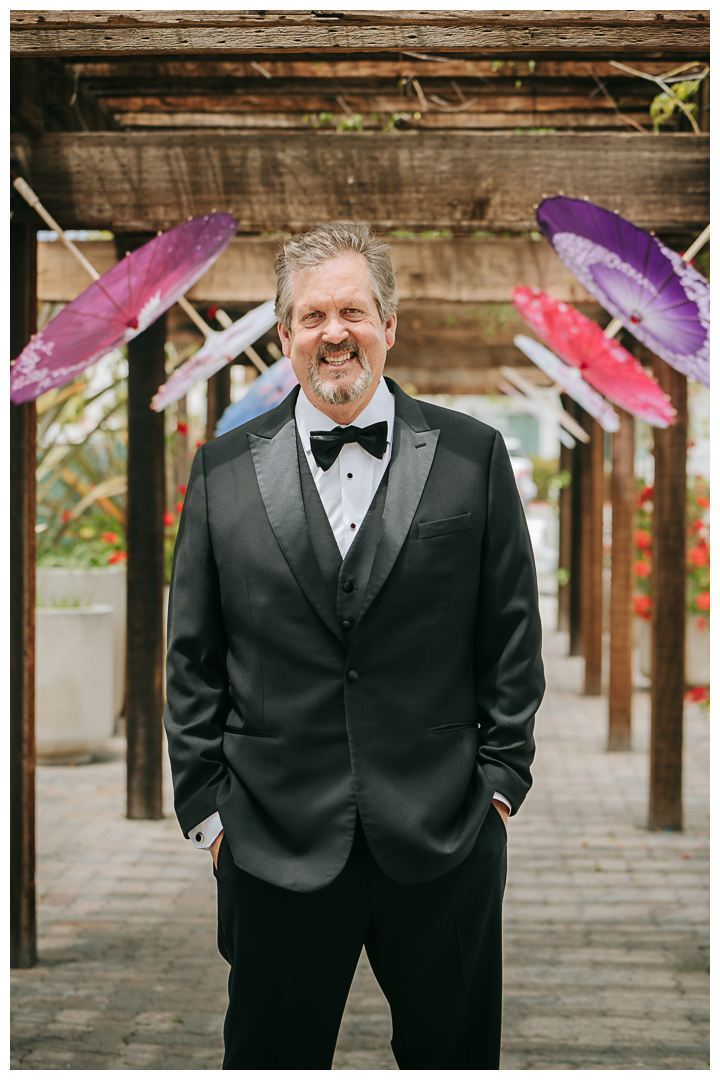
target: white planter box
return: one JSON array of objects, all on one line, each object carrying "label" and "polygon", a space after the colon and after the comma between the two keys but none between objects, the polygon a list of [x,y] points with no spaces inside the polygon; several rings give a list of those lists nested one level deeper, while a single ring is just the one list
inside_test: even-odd
[{"label": "white planter box", "polygon": [[[697,626],[698,616],[687,614],[686,619],[685,650],[685,681],[687,686],[708,686],[710,682],[710,640],[709,619],[703,629],[699,630]],[[650,679],[651,671],[652,629],[650,620],[636,619],[636,638],[639,649],[639,664],[642,674]]]},{"label": "white planter box", "polygon": [[49,607],[36,609],[36,744],[38,761],[48,763],[84,762],[112,736],[114,727],[113,676],[113,609],[108,604],[84,607]]},{"label": "white planter box", "polygon": [[124,565],[84,569],[56,568],[38,568],[36,574],[37,606],[42,607],[62,604],[87,606],[96,604],[111,605],[113,609],[113,706],[115,719],[121,715],[124,703],[126,639],[126,570]]}]

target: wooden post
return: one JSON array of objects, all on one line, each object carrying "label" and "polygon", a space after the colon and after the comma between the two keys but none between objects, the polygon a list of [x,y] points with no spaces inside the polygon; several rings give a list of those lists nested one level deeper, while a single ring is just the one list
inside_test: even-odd
[{"label": "wooden post", "polygon": [[230,391],[231,385],[230,366],[228,363],[207,381],[207,407],[206,440],[212,440],[215,436],[215,430],[219,420],[230,403]]},{"label": "wooden post", "polygon": [[[10,848],[11,967],[26,968],[37,961],[36,932],[35,853],[35,636],[36,410],[34,401],[18,406],[10,404],[10,499],[9,503],[10,557]],[[18,356],[36,328],[36,225],[10,223],[10,346],[12,359]]]},{"label": "wooden post", "polygon": [[585,660],[585,695],[598,696],[601,692],[602,656],[602,556],[604,464],[604,431],[597,422],[585,412],[582,425],[591,437],[590,443],[583,446],[582,454],[585,464],[582,471],[581,546],[581,617],[583,652]]},{"label": "wooden post", "polygon": [[165,480],[164,473],[164,414],[151,411],[150,400],[165,379],[164,354],[166,319],[164,315],[128,344],[128,483],[127,506],[127,651],[126,674],[127,772],[127,817],[141,819],[158,819],[162,817],[162,745],[163,669],[165,653],[163,608]]},{"label": "wooden post", "polygon": [[652,667],[649,824],[652,829],[682,830],[682,777],[686,556],[687,378],[657,357],[653,357],[653,371],[662,389],[668,394],[677,413],[675,424],[665,429],[654,429],[655,477],[654,481],[652,543]]},{"label": "wooden post", "polygon": [[[560,489],[558,500],[558,568],[560,573],[569,575],[571,558],[572,524],[571,514],[572,488],[570,484]],[[558,599],[557,630],[562,631],[570,631],[570,587],[569,580],[558,580]],[[560,445],[559,472],[572,474],[573,449]],[[566,395],[562,395],[562,403],[567,412],[570,402]]]},{"label": "wooden post", "polygon": [[[582,609],[582,520],[583,476],[586,465],[587,454],[585,445],[578,441],[571,453],[572,466],[571,471],[572,478],[570,492],[570,545],[569,562],[570,576],[568,585],[569,591],[568,609],[569,621],[569,656],[578,656],[583,654],[581,613]],[[583,411],[580,406],[572,402],[571,414],[578,422],[582,421]]]},{"label": "wooden post", "polygon": [[612,556],[609,697],[608,702],[608,750],[629,750],[631,746],[632,718],[633,576],[633,521],[635,494],[634,455],[634,417],[616,406],[620,421],[620,429],[612,435]]}]

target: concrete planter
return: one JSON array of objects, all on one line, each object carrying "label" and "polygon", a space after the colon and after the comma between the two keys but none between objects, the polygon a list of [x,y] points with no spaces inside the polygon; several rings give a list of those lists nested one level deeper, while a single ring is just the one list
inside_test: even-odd
[{"label": "concrete planter", "polygon": [[48,607],[36,609],[36,742],[38,761],[46,763],[79,763],[87,761],[112,736],[114,727],[113,674],[114,613],[111,605],[93,605],[85,607]]},{"label": "concrete planter", "polygon": [[62,605],[69,606],[110,605],[113,609],[113,699],[114,719],[118,718],[122,713],[124,701],[126,639],[126,570],[124,565],[84,569],[58,568],[38,568],[36,575],[37,607]]},{"label": "concrete planter", "polygon": [[[710,682],[710,633],[708,620],[703,629],[697,629],[698,616],[687,614],[686,619],[685,650],[685,681],[687,686],[708,686]],[[650,620],[636,619],[636,639],[639,650],[639,664],[642,674],[649,678],[651,677],[652,628]]]}]

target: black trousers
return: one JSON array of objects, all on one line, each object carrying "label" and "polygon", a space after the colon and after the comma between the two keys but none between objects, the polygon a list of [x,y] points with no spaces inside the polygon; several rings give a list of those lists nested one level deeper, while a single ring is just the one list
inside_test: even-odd
[{"label": "black trousers", "polygon": [[363,944],[379,984],[390,1004],[393,1024],[392,1050],[400,1069],[499,1069],[502,992],[501,912],[506,872],[506,831],[499,813],[491,806],[471,854],[458,866],[435,880],[413,885],[398,884],[382,872],[373,859],[358,818],[353,848],[344,869],[331,884],[314,893],[291,892],[260,880],[238,868],[224,839],[220,846],[217,869],[219,950],[230,965],[229,1004],[224,1027],[224,1069],[330,1069],[347,997]]}]

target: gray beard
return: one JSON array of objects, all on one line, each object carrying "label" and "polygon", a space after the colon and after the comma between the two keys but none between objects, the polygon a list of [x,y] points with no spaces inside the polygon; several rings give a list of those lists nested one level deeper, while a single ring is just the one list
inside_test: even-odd
[{"label": "gray beard", "polygon": [[[351,340],[347,342],[347,347],[356,353],[361,370],[354,383],[334,386],[325,382],[320,376],[320,363],[322,358],[330,353],[319,350],[309,365],[308,372],[309,386],[313,394],[326,403],[334,405],[340,405],[347,404],[362,398],[369,388],[372,381],[372,370],[364,352],[357,342]],[[333,376],[332,369],[327,368],[331,378],[340,378],[343,373]]]}]

